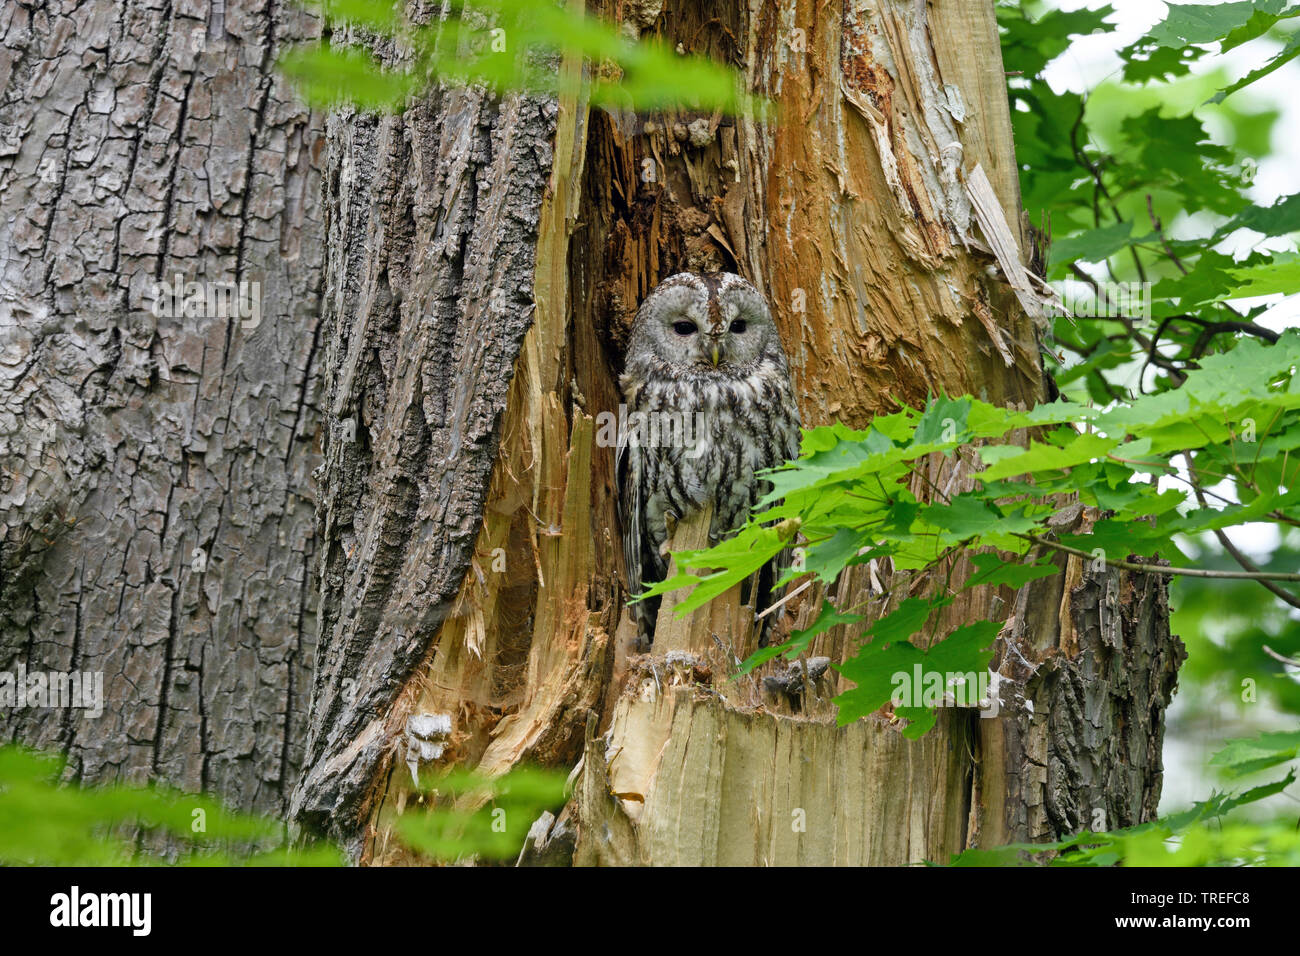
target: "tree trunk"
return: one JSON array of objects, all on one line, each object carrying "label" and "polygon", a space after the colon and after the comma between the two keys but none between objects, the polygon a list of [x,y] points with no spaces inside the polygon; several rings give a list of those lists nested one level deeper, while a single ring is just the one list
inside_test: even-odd
[{"label": "tree trunk", "polygon": [[[72,774],[85,781],[162,779],[189,789],[215,791],[242,808],[283,814],[300,768],[315,643],[314,516],[309,474],[319,461],[317,319],[323,250],[318,167],[324,129],[274,74],[273,61],[284,46],[319,32],[313,21],[290,4],[224,0],[92,0],[80,4],[8,2],[0,10],[0,262],[0,666],[3,670],[102,672],[106,710],[96,720],[80,709],[0,711],[0,736],[70,753]],[[197,282],[206,302],[189,317],[161,315],[155,283],[175,284]],[[208,308],[207,292],[248,282],[245,312]]]},{"label": "tree trunk", "polygon": [[[837,729],[830,699],[844,684],[832,671],[784,694],[776,665],[738,682],[728,672],[754,641],[734,594],[680,621],[666,599],[653,652],[631,656],[611,448],[597,416],[618,410],[617,376],[635,307],[660,280],[681,269],[739,271],[767,293],[790,355],[804,423],[866,425],[876,413],[941,391],[1028,406],[1046,395],[992,3],[901,0],[788,5],[681,0],[618,5],[628,29],[731,64],[781,111],[775,123],[681,110],[638,116],[535,95],[436,90],[398,117],[339,112],[326,123],[296,104],[272,70],[277,52],[319,29],[287,3],[90,1],[76,7],[12,3],[0,10],[0,242],[0,668],[104,673],[105,714],[29,708],[0,714],[0,734],[69,753],[78,779],[163,779],[332,833],[367,863],[411,862],[390,831],[411,800],[407,720],[438,714],[440,762],[500,773],[524,761],[582,769],[543,856],[582,863],[907,863],[978,846],[1137,822],[1155,813],[1163,716],[1180,661],[1161,582],[1061,559],[1062,574],[1016,593],[958,598],[945,612],[948,626],[990,615],[1006,620],[993,665],[1005,679],[997,718],[948,709],[925,738],[909,743],[885,714]],[[887,614],[888,567],[845,573],[828,596]],[[916,489],[969,486],[970,457],[935,460]],[[256,282],[257,315],[213,310],[212,288]],[[862,625],[819,636],[811,654],[844,661],[860,645]],[[156,304],[179,279],[209,295],[189,314],[160,314]],[[807,592],[791,604],[795,624],[807,623],[820,595]]]},{"label": "tree trunk", "polygon": [[[910,743],[885,716],[837,728],[829,700],[843,679],[820,677],[805,705],[765,693],[761,676],[729,683],[725,667],[745,650],[734,600],[671,624],[666,607],[651,655],[630,658],[611,447],[599,440],[598,414],[618,409],[617,375],[635,307],[660,280],[681,269],[738,271],[768,292],[792,362],[804,423],[865,425],[877,412],[942,391],[1027,406],[1045,397],[1005,88],[992,3],[883,1],[817,5],[670,0],[631,7],[626,26],[733,65],[782,111],[775,124],[682,111],[637,116],[594,109],[581,100],[439,90],[399,117],[344,114],[330,121],[326,182],[329,226],[325,332],[329,433],[322,479],[321,652],[310,719],[309,768],[293,799],[298,820],[342,838],[363,862],[410,862],[391,830],[395,818],[413,806],[405,728],[412,715],[440,715],[440,763],[473,765],[495,775],[523,761],[581,769],[570,805],[539,843],[577,847],[560,855],[580,863],[909,863],[1011,839],[1042,839],[1093,826],[1148,820],[1159,796],[1161,723],[1179,662],[1161,582],[1062,562],[1063,576],[988,598],[959,597],[947,611],[950,626],[988,614],[1006,620],[994,664],[1006,678],[997,719],[947,709],[928,736]],[[891,610],[865,568],[832,589],[841,608],[869,598],[875,616]],[[859,644],[862,625],[818,637],[812,653],[843,661]],[[930,480],[959,489],[971,480],[965,459],[934,461]],[[802,600],[796,622],[816,612],[816,600]]]}]

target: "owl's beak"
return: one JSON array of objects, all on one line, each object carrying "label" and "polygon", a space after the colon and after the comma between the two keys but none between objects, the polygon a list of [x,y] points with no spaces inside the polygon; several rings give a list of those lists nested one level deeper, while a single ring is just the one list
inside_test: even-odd
[{"label": "owl's beak", "polygon": [[711,351],[711,357],[713,365],[717,367],[719,363],[719,346],[716,342],[712,344]]}]

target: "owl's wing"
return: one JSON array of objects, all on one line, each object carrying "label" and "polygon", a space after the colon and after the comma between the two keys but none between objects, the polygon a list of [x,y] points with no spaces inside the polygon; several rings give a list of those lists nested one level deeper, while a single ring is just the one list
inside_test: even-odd
[{"label": "owl's wing", "polygon": [[[759,614],[784,596],[785,588],[777,586],[779,581],[792,565],[794,557],[792,548],[785,548],[776,554],[760,571],[758,577],[755,610]],[[796,407],[791,396],[789,407],[792,413],[778,417],[775,426],[776,443],[783,462],[797,458],[800,450],[800,424]],[[784,616],[784,609],[765,618],[759,637],[759,646],[766,646],[777,618]]]},{"label": "owl's wing", "polygon": [[[629,446],[625,432],[620,429],[616,454],[616,476],[618,487],[619,514],[622,527],[622,541],[627,583],[628,597],[638,594],[644,589],[644,553],[648,540],[645,524],[644,449],[639,444]],[[653,626],[654,611],[658,604],[656,600],[631,604],[630,611],[638,629],[638,637],[643,647],[648,646]]]},{"label": "owl's wing", "polygon": [[642,535],[643,505],[641,496],[639,448],[629,448],[625,435],[620,433],[616,453],[616,477],[619,495],[619,512],[622,525],[622,541],[629,596],[641,591],[640,544]]}]

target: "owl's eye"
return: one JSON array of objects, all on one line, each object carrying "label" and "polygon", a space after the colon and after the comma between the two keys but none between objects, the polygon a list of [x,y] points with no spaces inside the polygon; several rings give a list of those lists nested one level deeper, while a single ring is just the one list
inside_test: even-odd
[{"label": "owl's eye", "polygon": [[747,321],[738,318],[731,323],[729,331],[733,333],[743,333],[747,327]]},{"label": "owl's eye", "polygon": [[697,327],[694,322],[688,321],[678,321],[673,324],[673,328],[676,333],[682,336],[688,336],[693,334],[697,331]]}]

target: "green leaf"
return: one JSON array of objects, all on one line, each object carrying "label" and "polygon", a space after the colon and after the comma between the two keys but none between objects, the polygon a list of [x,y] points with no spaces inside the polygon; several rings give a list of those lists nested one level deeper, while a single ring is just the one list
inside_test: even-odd
[{"label": "green leaf", "polygon": [[[905,738],[914,739],[933,727],[935,706],[943,706],[943,694],[953,687],[952,678],[960,676],[968,682],[985,673],[993,652],[988,649],[1000,631],[1000,625],[990,621],[979,621],[958,628],[923,653],[908,641],[896,640],[890,642],[879,636],[837,669],[857,686],[836,697],[838,724],[844,725],[874,712],[893,699],[896,704],[896,714],[913,722],[904,732]],[[902,627],[890,627],[890,633],[900,633]],[[947,604],[950,598],[936,604]]]},{"label": "green leaf", "polygon": [[1052,563],[1016,563],[1004,561],[997,552],[983,552],[971,555],[971,562],[976,570],[962,587],[966,588],[978,585],[991,586],[1007,586],[1018,590],[1030,581],[1059,573],[1059,569]]},{"label": "green leaf", "polygon": [[1078,261],[1101,262],[1128,245],[1134,225],[1130,222],[1117,222],[1110,225],[1094,229],[1054,242],[1050,251],[1049,266],[1053,267]]},{"label": "green leaf", "polygon": [[778,656],[790,659],[807,652],[813,638],[839,625],[857,623],[864,619],[860,615],[849,613],[841,613],[828,601],[823,601],[817,617],[807,628],[793,632],[788,641],[782,644],[759,649],[744,661],[739,669],[737,676],[750,673],[757,667]]},{"label": "green leaf", "polygon": [[414,849],[436,860],[449,863],[467,859],[511,860],[518,856],[532,822],[544,811],[558,810],[566,798],[566,773],[521,765],[498,778],[460,769],[421,779],[421,789],[426,792],[426,807],[409,810],[395,819],[395,827],[401,839]]},{"label": "green leaf", "polygon": [[895,680],[897,675],[907,676],[913,674],[913,665],[923,663],[925,654],[904,640],[889,644],[882,641],[873,641],[837,669],[857,686],[833,698],[837,708],[837,723],[842,726],[872,714],[890,701],[896,685]]},{"label": "green leaf", "polygon": [[1115,12],[1109,4],[1093,9],[1081,9],[1073,11],[1050,10],[1036,20],[1029,20],[1021,7],[1000,5],[997,9],[1005,67],[1009,71],[1017,71],[1029,76],[1036,76],[1053,60],[1068,49],[1071,37],[1083,34],[1101,33],[1111,28],[1104,22]]},{"label": "green leaf", "polygon": [[1281,0],[1266,0],[1262,3],[1241,0],[1234,2],[1203,4],[1169,4],[1166,19],[1151,28],[1148,35],[1163,47],[1180,47],[1190,44],[1214,42],[1225,37],[1247,24],[1258,10],[1277,12],[1281,7]]},{"label": "green leaf", "polygon": [[1262,233],[1268,236],[1282,236],[1300,230],[1300,193],[1279,198],[1270,206],[1253,205],[1244,210],[1215,231],[1213,239],[1217,241],[1242,228]]},{"label": "green leaf", "polygon": [[[98,788],[63,784],[64,760],[38,755],[14,745],[0,747],[0,864],[41,865],[152,865],[170,861],[186,865],[262,865],[268,862],[292,865],[340,865],[343,859],[336,849],[325,844],[309,852],[288,852],[283,846],[283,825],[277,820],[232,812],[208,796],[182,793],[166,787],[116,784]],[[131,831],[167,833],[175,852],[175,858],[166,860],[135,847]]]},{"label": "green leaf", "polygon": [[[329,108],[349,102],[361,109],[401,109],[409,97],[436,84],[459,85],[481,84],[498,92],[523,91],[560,96],[582,96],[593,105],[612,109],[647,110],[671,107],[773,119],[773,104],[749,93],[747,84],[739,72],[704,57],[680,54],[658,39],[632,40],[612,24],[568,6],[519,0],[481,0],[473,9],[486,18],[491,34],[476,20],[466,19],[464,4],[453,4],[446,14],[421,25],[401,18],[402,6],[380,0],[319,0],[327,22],[352,22],[379,36],[392,38],[393,58],[405,66],[392,69],[377,62],[365,46],[298,46],[283,57],[280,65],[310,104]],[[600,66],[589,70],[556,69],[562,55]],[[338,44],[346,34],[339,30],[329,41]]]},{"label": "green leaf", "polygon": [[941,396],[929,403],[916,425],[913,437],[913,445],[931,447],[954,444],[966,439],[968,435],[966,424],[973,404],[969,398],[950,399]]},{"label": "green leaf", "polygon": [[1002,624],[993,621],[979,620],[959,627],[929,649],[926,654],[928,666],[936,670],[942,670],[949,673],[963,673],[986,670],[992,655],[989,649],[1001,630]]},{"label": "green leaf", "polygon": [[1238,777],[1253,773],[1295,760],[1300,752],[1300,731],[1263,733],[1256,738],[1231,740],[1211,758],[1211,765],[1218,767],[1229,777]]},{"label": "green leaf", "polygon": [[343,22],[348,22],[368,28],[374,31],[390,34],[398,29],[403,22],[402,10],[396,0],[313,0],[307,4],[318,9],[327,21],[332,24]]},{"label": "green leaf", "polygon": [[1226,52],[1249,41],[1264,35],[1279,22],[1284,19],[1300,16],[1300,7],[1284,12],[1269,12],[1275,8],[1279,11],[1286,3],[1275,3],[1269,4],[1256,4],[1256,10],[1246,22],[1223,38],[1220,47],[1220,52]]},{"label": "green leaf", "polygon": [[1275,294],[1291,295],[1300,292],[1300,256],[1278,256],[1268,262],[1240,269],[1230,270],[1239,285],[1234,289],[1234,298],[1245,298]]},{"label": "green leaf", "polygon": [[805,549],[804,570],[816,576],[823,584],[830,584],[846,566],[856,559],[860,550],[871,542],[870,536],[861,531],[857,531],[849,528],[838,528],[830,538],[808,545]]},{"label": "green leaf", "polygon": [[1265,65],[1250,72],[1234,83],[1216,93],[1208,102],[1213,103],[1220,103],[1229,96],[1277,70],[1300,54],[1300,32],[1292,35],[1285,47]]},{"label": "green leaf", "polygon": [[1120,52],[1125,61],[1122,77],[1127,81],[1136,83],[1187,75],[1190,71],[1191,65],[1206,55],[1208,51],[1199,46],[1168,47],[1150,43],[1149,38],[1144,38]]},{"label": "green leaf", "polygon": [[300,47],[282,55],[278,67],[294,84],[309,105],[331,108],[347,103],[355,104],[358,108],[391,111],[403,108],[409,97],[420,85],[413,75],[386,70],[370,55],[354,49],[338,49],[318,45]]},{"label": "green leaf", "polygon": [[895,611],[875,621],[866,633],[874,636],[877,641],[887,643],[904,640],[919,632],[924,626],[933,610],[950,604],[953,598],[920,598],[910,597],[903,600]]},{"label": "green leaf", "polygon": [[1029,449],[1009,456],[991,456],[987,447],[979,449],[985,461],[995,458],[986,469],[978,474],[981,481],[985,482],[1032,472],[1062,469],[1085,463],[1105,455],[1120,443],[1115,439],[1104,437],[1095,433],[1086,433],[1063,448],[1032,442]]}]

